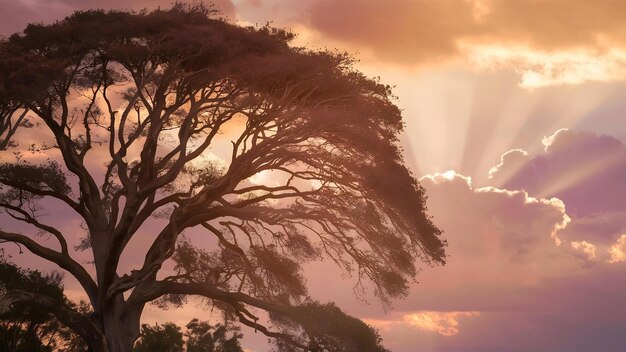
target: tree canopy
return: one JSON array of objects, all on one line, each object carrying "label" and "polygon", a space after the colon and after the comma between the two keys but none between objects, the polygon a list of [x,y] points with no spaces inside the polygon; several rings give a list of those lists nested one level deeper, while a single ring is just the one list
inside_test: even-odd
[{"label": "tree canopy", "polygon": [[141,340],[137,343],[133,349],[134,352],[148,352],[152,351],[173,352],[181,352],[183,349],[183,334],[180,327],[170,322],[162,324],[156,324],[153,326],[147,324],[143,324],[141,330]]},{"label": "tree canopy", "polygon": [[[75,312],[84,312],[85,308],[83,304],[77,305],[67,299],[63,294],[62,275],[56,271],[45,275],[37,270],[18,268],[5,257],[4,252],[0,252],[0,294],[5,298],[0,305],[0,352],[86,352],[85,343],[67,326],[72,324],[63,320],[66,316],[58,317],[49,309],[44,306],[22,301],[13,302],[10,297],[20,293],[39,295],[45,297],[56,306],[54,310],[65,309]],[[15,304],[11,308],[6,303]]]},{"label": "tree canopy", "polygon": [[[186,326],[186,331],[183,335],[181,328],[175,324],[170,322],[152,325],[142,323],[140,339],[133,348],[133,352],[150,352],[154,351],[167,352],[244,352],[239,342],[243,336],[239,331],[238,327],[220,324],[212,325],[208,322],[196,319],[192,319]],[[184,335],[187,341],[182,340]]]},{"label": "tree canopy", "polygon": [[[311,50],[290,45],[292,33],[269,27],[242,27],[218,18],[209,7],[176,4],[171,9],[139,12],[83,10],[51,25],[31,24],[22,32],[0,41],[0,149],[5,149],[0,160],[0,206],[6,217],[19,226],[0,225],[0,241],[15,243],[60,267],[80,283],[94,311],[79,333],[94,351],[130,351],[140,332],[141,314],[146,303],[181,304],[187,296],[201,296],[228,317],[276,339],[281,346],[312,351],[383,351],[377,334],[370,327],[342,313],[336,306],[320,304],[309,297],[301,265],[308,260],[329,259],[353,275],[357,282],[370,282],[382,302],[405,295],[420,263],[443,264],[445,242],[426,212],[424,190],[403,163],[398,137],[403,127],[401,112],[394,103],[391,88],[354,70],[352,58],[343,53]],[[72,214],[84,223],[83,240],[78,246],[67,231],[47,224],[46,214]],[[132,241],[149,241],[147,252],[131,254],[144,263],[128,272],[121,272],[120,260]],[[12,293],[12,302],[45,304],[43,295]],[[89,252],[93,265],[83,264],[74,258]],[[47,234],[51,240],[45,241],[35,235]],[[348,328],[361,331],[350,335]]]}]

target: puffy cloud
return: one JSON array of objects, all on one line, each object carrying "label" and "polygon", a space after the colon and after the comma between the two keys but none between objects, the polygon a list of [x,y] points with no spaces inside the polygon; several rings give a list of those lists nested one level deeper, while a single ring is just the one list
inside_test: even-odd
[{"label": "puffy cloud", "polygon": [[[561,130],[543,140],[545,150],[536,156],[518,149],[506,153],[491,173],[495,187],[476,187],[470,178],[452,171],[424,176],[420,182],[427,190],[429,212],[448,240],[448,263],[445,267],[425,269],[406,300],[394,304],[395,312],[385,316],[371,307],[350,304],[350,286],[328,285],[328,270],[309,281],[318,293],[326,291],[329,299],[337,300],[353,314],[362,317],[379,329],[388,346],[395,351],[411,351],[420,346],[427,350],[450,351],[463,350],[511,350],[564,351],[576,349],[618,351],[618,327],[625,325],[619,292],[626,290],[623,269],[617,262],[626,259],[626,230],[626,213],[618,200],[623,184],[615,167],[621,163],[623,145],[614,138],[583,132]],[[544,182],[558,181],[577,182],[573,188],[552,186]],[[600,201],[593,206],[584,203],[585,198]],[[557,191],[539,194],[543,187]],[[571,174],[576,170],[583,171],[583,176]],[[601,177],[602,183],[594,182],[593,177]]]},{"label": "puffy cloud", "polygon": [[572,240],[571,245],[573,249],[579,252],[583,255],[585,259],[590,261],[595,259],[596,257],[596,246],[586,241],[573,241]]},{"label": "puffy cloud", "polygon": [[[419,277],[421,283],[412,288],[414,293],[408,299],[394,303],[394,308],[406,314],[424,311],[449,312],[487,311],[507,306],[508,297],[519,290],[531,288],[548,278],[561,275],[567,270],[580,267],[580,263],[571,254],[569,249],[557,245],[556,237],[569,220],[562,203],[557,199],[539,199],[531,197],[523,191],[511,191],[490,187],[474,188],[469,177],[450,171],[445,173],[428,175],[420,179],[428,195],[428,210],[436,224],[444,231],[444,235],[449,244],[447,251],[449,255],[446,266],[425,269]],[[365,306],[355,306],[351,297],[353,281],[347,280],[329,285],[329,278],[341,277],[341,273],[334,274],[339,270],[322,265],[313,267],[308,275],[312,296],[338,301],[340,306],[352,306],[352,313],[371,318],[380,319],[379,307]]]},{"label": "puffy cloud", "polygon": [[[446,266],[425,269],[419,277],[421,283],[413,287],[412,294],[407,299],[394,304],[395,309],[406,314],[422,311],[453,312],[472,311],[490,311],[504,307],[519,306],[521,302],[512,303],[511,299],[521,291],[530,289],[551,278],[581,267],[580,261],[573,256],[570,246],[557,246],[556,237],[569,221],[561,201],[557,199],[539,199],[528,196],[525,192],[504,190],[491,187],[474,188],[469,178],[453,172],[426,176],[420,180],[428,195],[428,207],[435,223],[442,229],[449,244],[447,251],[449,255]],[[351,306],[355,315],[379,319],[381,312],[374,306],[355,306],[350,295],[353,281],[347,280],[341,283],[328,284],[329,277],[341,277],[340,273],[334,276],[332,269],[317,267],[308,276],[313,296],[335,300],[342,306]]]},{"label": "puffy cloud", "polygon": [[509,151],[502,156],[500,164],[491,169],[490,176],[492,183],[504,188],[525,189],[531,196],[542,197],[557,197],[563,201],[571,220],[566,229],[560,232],[560,237],[571,242],[571,247],[579,257],[590,264],[604,262],[613,263],[621,261],[621,236],[626,230],[626,184],[623,179],[626,174],[626,145],[613,137],[586,132],[562,129],[543,139],[544,151],[532,157],[517,150]]},{"label": "puffy cloud", "polygon": [[[524,247],[531,248],[540,244],[558,244],[557,232],[566,226],[569,220],[563,203],[558,198],[547,199],[530,197],[525,191],[501,189],[493,187],[486,187],[474,188],[470,178],[451,171],[441,174],[428,175],[420,179],[429,196],[429,207],[436,223],[448,228],[460,234],[472,230],[471,242],[476,242],[477,236],[490,234],[490,240],[495,241],[504,248],[513,248],[521,254]],[[450,210],[457,210],[454,219],[449,219]],[[465,236],[456,240],[469,240]]]},{"label": "puffy cloud", "polygon": [[[491,187],[475,187],[468,177],[449,171],[422,177],[421,182],[427,191],[429,212],[448,240],[448,262],[446,267],[425,269],[406,300],[394,304],[395,311],[387,316],[374,312],[370,306],[363,307],[343,302],[354,314],[362,317],[379,329],[388,347],[395,351],[414,351],[417,346],[425,350],[449,351],[464,350],[472,351],[495,350],[565,351],[580,348],[587,350],[617,350],[613,334],[615,327],[626,322],[610,311],[612,306],[620,304],[621,298],[615,292],[626,287],[626,280],[614,280],[620,275],[613,266],[603,264],[599,259],[606,249],[584,241],[565,241],[558,246],[553,236],[561,237],[570,225],[565,204],[558,199],[536,198],[522,190],[510,190]],[[325,282],[320,291],[332,286],[332,299],[339,297],[335,285],[328,285],[328,276],[324,274]],[[592,320],[597,328],[585,329]],[[590,293],[599,299],[589,300]]]},{"label": "puffy cloud", "polygon": [[489,175],[493,184],[508,188],[523,189],[533,196],[542,197],[557,197],[563,201],[572,220],[561,234],[561,238],[572,242],[571,246],[580,258],[590,263],[598,263],[604,261],[611,263],[619,261],[619,241],[615,243],[626,230],[626,184],[623,179],[626,172],[626,147],[618,140],[609,136],[580,131],[562,129],[543,139],[544,152],[531,157],[518,151],[510,151],[502,156],[501,163],[493,168]]},{"label": "puffy cloud", "polygon": [[569,214],[586,215],[611,211],[626,211],[626,184],[623,180],[626,173],[626,148],[623,143],[613,137],[586,132],[562,129],[543,139],[545,151],[530,158],[518,151],[511,151],[504,154],[501,163],[490,172],[492,184],[509,189],[523,189],[533,196],[542,197],[557,197],[565,202]]},{"label": "puffy cloud", "polygon": [[[517,172],[525,163],[528,159],[528,153],[521,149],[513,149],[506,152],[501,156],[499,164],[491,168],[488,173],[491,180],[496,175],[501,178],[507,178],[511,177],[513,173]],[[506,173],[506,176],[501,174]]]},{"label": "puffy cloud", "polygon": [[626,235],[622,235],[613,246],[610,247],[608,251],[610,255],[609,263],[615,263],[619,262],[626,261]]},{"label": "puffy cloud", "polygon": [[572,220],[564,231],[561,232],[561,237],[573,241],[592,241],[597,246],[605,248],[613,244],[620,235],[626,233],[626,212],[622,211],[605,211],[583,216],[573,216]]}]

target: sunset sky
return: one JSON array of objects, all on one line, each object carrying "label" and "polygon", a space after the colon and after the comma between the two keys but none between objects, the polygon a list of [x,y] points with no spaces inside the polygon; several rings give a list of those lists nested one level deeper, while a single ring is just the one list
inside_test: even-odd
[{"label": "sunset sky", "polygon": [[[427,191],[429,213],[448,241],[448,264],[442,267],[424,267],[407,298],[395,301],[388,312],[369,292],[358,302],[353,292],[354,281],[325,263],[311,265],[306,271],[311,295],[323,301],[333,300],[344,310],[378,328],[386,347],[395,352],[428,351],[623,351],[626,339],[626,145],[626,0],[406,0],[402,1],[348,0],[222,0],[214,2],[229,19],[244,25],[266,24],[288,28],[298,34],[293,45],[347,51],[359,59],[358,69],[393,86],[407,126],[402,139],[406,162]],[[0,35],[9,35],[24,28],[28,22],[52,23],[78,9],[99,8],[141,9],[170,6],[170,1],[108,0],[0,0]],[[193,317],[208,318],[209,313],[193,303],[178,311],[147,307],[146,322],[173,321],[183,325]],[[267,350],[266,338],[249,330],[243,330],[248,350],[262,352]],[[24,255],[15,259],[17,263],[45,269],[43,262]],[[82,297],[77,283],[66,282],[68,296],[78,299]],[[128,268],[142,261],[128,259]],[[61,226],[78,226],[56,219]]]}]

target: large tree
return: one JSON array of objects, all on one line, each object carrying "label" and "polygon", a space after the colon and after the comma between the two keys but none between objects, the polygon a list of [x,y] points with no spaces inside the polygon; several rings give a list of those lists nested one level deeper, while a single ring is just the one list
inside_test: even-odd
[{"label": "large tree", "polygon": [[[308,295],[300,265],[308,260],[328,258],[352,274],[357,283],[371,282],[375,293],[383,300],[404,295],[416,273],[416,262],[444,263],[444,242],[426,212],[424,190],[405,167],[397,137],[403,126],[400,111],[394,104],[390,88],[357,72],[347,54],[290,47],[291,33],[269,27],[243,28],[218,18],[207,7],[177,5],[169,9],[149,12],[97,11],[78,12],[52,25],[31,24],[22,32],[0,42],[0,149],[5,149],[0,166],[0,207],[4,212],[0,241],[13,242],[64,270],[82,286],[94,311],[86,322],[72,325],[94,351],[129,352],[139,334],[142,311],[149,302],[180,304],[188,296],[199,296],[228,316],[277,340],[280,347],[304,350],[382,350],[377,335],[368,326],[342,313],[335,305],[315,303]],[[44,294],[15,290],[3,295],[4,305],[31,304],[72,320],[67,307],[55,307]],[[150,242],[145,253],[130,254],[144,263],[126,273],[121,257],[128,254],[129,243]],[[47,214],[78,217],[85,224],[70,231],[49,225]],[[70,239],[83,232],[85,238],[76,248]],[[89,265],[75,258],[90,253]],[[6,218],[23,225],[14,227]]]}]

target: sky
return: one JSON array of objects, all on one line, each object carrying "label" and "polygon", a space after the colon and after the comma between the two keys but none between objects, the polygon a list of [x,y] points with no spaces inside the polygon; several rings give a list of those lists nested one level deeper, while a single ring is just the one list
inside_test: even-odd
[{"label": "sky", "polygon": [[[626,100],[626,0],[548,0],[339,0],[222,0],[214,2],[228,18],[242,24],[266,24],[289,28],[298,34],[294,45],[344,50],[359,58],[358,69],[395,87],[396,103],[402,108],[406,126],[402,139],[406,163],[427,190],[429,213],[448,241],[448,265],[441,267],[424,267],[406,299],[394,301],[392,310],[386,310],[371,296],[366,303],[355,299],[351,281],[322,263],[306,268],[311,296],[331,301],[380,330],[385,346],[395,352],[430,351],[622,351],[626,338],[626,308],[622,294],[626,289]],[[49,22],[84,8],[134,8],[168,6],[170,1],[0,0],[0,34],[7,35],[22,29],[28,22]],[[199,306],[191,304],[178,311],[163,311],[151,306],[146,311],[147,322],[170,320],[183,324],[199,314]],[[249,350],[266,351],[265,338],[244,329]],[[81,296],[69,281],[66,286],[70,295]]]}]

